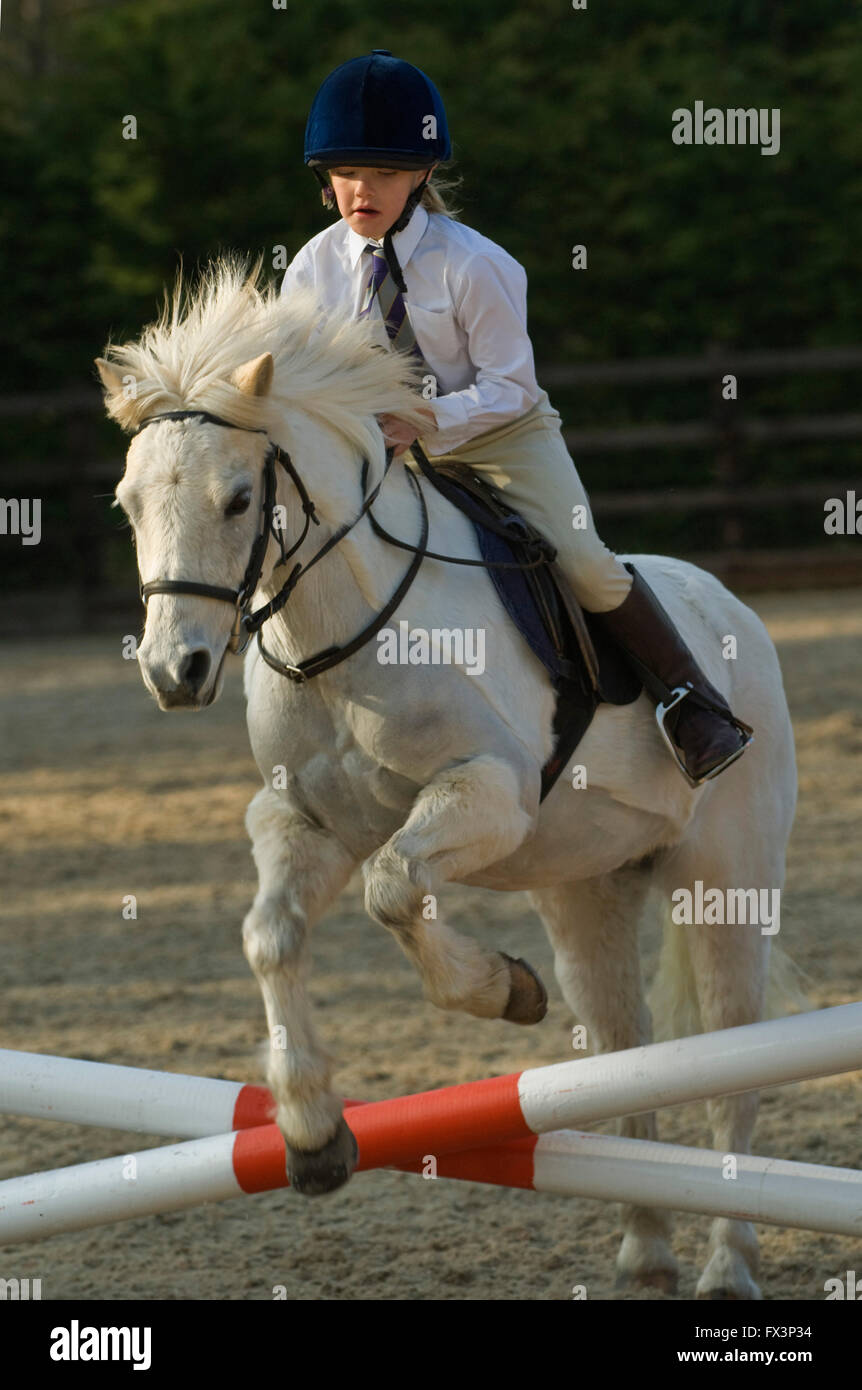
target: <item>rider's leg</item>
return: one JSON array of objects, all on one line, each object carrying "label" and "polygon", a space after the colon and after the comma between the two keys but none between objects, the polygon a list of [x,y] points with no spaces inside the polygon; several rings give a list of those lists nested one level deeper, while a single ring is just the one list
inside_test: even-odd
[{"label": "rider's leg", "polygon": [[632,587],[632,576],[598,536],[587,495],[560,433],[559,416],[544,396],[540,402],[519,419],[475,438],[445,456],[429,456],[430,463],[459,462],[479,474],[506,497],[557,549],[557,562],[582,607],[593,614],[619,608]]},{"label": "rider's leg", "polygon": [[666,719],[666,725],[680,751],[686,771],[694,782],[719,771],[743,752],[749,739],[737,726],[725,700],[706,677],[672,621],[641,575],[618,559],[597,534],[586,493],[561,435],[559,417],[544,393],[538,404],[518,420],[477,437],[446,456],[431,456],[430,462],[457,461],[480,473],[557,547],[557,562],[583,609],[599,616],[607,631],[629,656],[642,678],[647,673],[657,678],[650,693],[657,700],[659,687],[693,693],[693,698],[683,698]]}]

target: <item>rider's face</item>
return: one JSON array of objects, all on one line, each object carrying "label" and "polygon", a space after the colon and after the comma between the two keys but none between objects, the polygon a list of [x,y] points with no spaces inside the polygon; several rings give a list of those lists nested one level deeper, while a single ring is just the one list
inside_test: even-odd
[{"label": "rider's face", "polygon": [[425,170],[412,171],[382,168],[376,169],[346,166],[340,166],[328,172],[341,216],[353,230],[362,235],[380,240],[398,217],[409,194],[425,176]]}]

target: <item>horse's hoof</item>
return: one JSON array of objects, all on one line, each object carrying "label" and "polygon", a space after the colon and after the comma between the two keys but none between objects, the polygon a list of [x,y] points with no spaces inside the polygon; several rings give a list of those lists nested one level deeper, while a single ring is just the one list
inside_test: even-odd
[{"label": "horse's hoof", "polygon": [[286,1145],[286,1169],[291,1187],[304,1196],[321,1195],[335,1190],[344,1184],[354,1171],[358,1158],[358,1146],[352,1132],[342,1117],[333,1138],[318,1151],[303,1151]]},{"label": "horse's hoof", "polygon": [[515,959],[504,952],[500,952],[504,959],[508,962],[511,982],[508,1002],[502,1017],[507,1021],[523,1025],[531,1025],[539,1022],[546,1016],[548,1001],[547,992],[540,978],[528,963],[521,958]]},{"label": "horse's hoof", "polygon": [[741,1291],[728,1286],[724,1286],[710,1289],[701,1293],[696,1293],[696,1299],[704,1301],[754,1301],[762,1299],[762,1294],[757,1285],[752,1285],[752,1291]]},{"label": "horse's hoof", "polygon": [[678,1272],[673,1269],[660,1267],[653,1270],[644,1270],[635,1274],[629,1273],[618,1273],[615,1282],[615,1289],[622,1290],[652,1289],[672,1297],[678,1293]]},{"label": "horse's hoof", "polygon": [[763,1295],[753,1276],[752,1270],[757,1266],[757,1252],[752,1240],[747,1255],[739,1249],[727,1246],[720,1247],[714,1252],[695,1289],[695,1299],[709,1301],[761,1301]]}]

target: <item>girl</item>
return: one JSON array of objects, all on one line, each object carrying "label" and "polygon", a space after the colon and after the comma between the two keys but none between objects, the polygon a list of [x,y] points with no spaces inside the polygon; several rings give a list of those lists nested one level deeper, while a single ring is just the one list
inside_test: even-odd
[{"label": "girl", "polygon": [[[338,210],[342,219],[304,245],[286,271],[281,293],[299,284],[316,289],[323,312],[373,317],[386,344],[413,353],[435,380],[437,393],[427,410],[429,428],[418,442],[432,460],[459,461],[482,474],[557,547],[557,561],[582,607],[597,615],[628,656],[653,698],[662,701],[662,728],[681,769],[693,785],[715,776],[740,756],[752,738],[705,676],[641,574],[616,558],[596,534],[587,497],[561,435],[560,416],[536,381],[532,347],[526,328],[526,275],[521,265],[494,242],[459,222],[429,178],[434,168],[452,154],[445,112],[435,85],[417,68],[380,49],[337,67],[323,83],[312,104],[305,136],[305,159],[322,185],[324,205]],[[417,439],[414,427],[392,416],[379,417],[387,443],[400,455]]]}]

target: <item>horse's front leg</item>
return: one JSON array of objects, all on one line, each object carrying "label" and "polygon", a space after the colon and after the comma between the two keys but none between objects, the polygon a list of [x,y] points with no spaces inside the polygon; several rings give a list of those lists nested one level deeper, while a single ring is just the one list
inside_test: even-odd
[{"label": "horse's front leg", "polygon": [[309,938],[311,928],[347,883],[356,862],[331,834],[316,825],[266,787],[254,797],[245,816],[260,881],[256,898],[243,923],[243,950],[261,988],[269,1029],[269,1056],[267,1079],[277,1104],[276,1120],[287,1145],[287,1172],[292,1186],[308,1196],[336,1189],[350,1177],[357,1159],[356,1143],[342,1116],[341,1100],[331,1091],[331,1059],[317,1038],[305,985],[310,965]]},{"label": "horse's front leg", "polygon": [[444,881],[464,878],[512,854],[531,831],[538,802],[538,782],[531,788],[524,772],[500,757],[479,756],[439,772],[420,792],[404,826],[364,864],[366,908],[370,915],[391,931],[422,977],[426,995],[438,1008],[462,1010],[476,1016],[528,1024],[540,1021],[546,1013],[547,997],[543,984],[526,962],[486,948],[454,931],[438,916],[436,894]]}]

